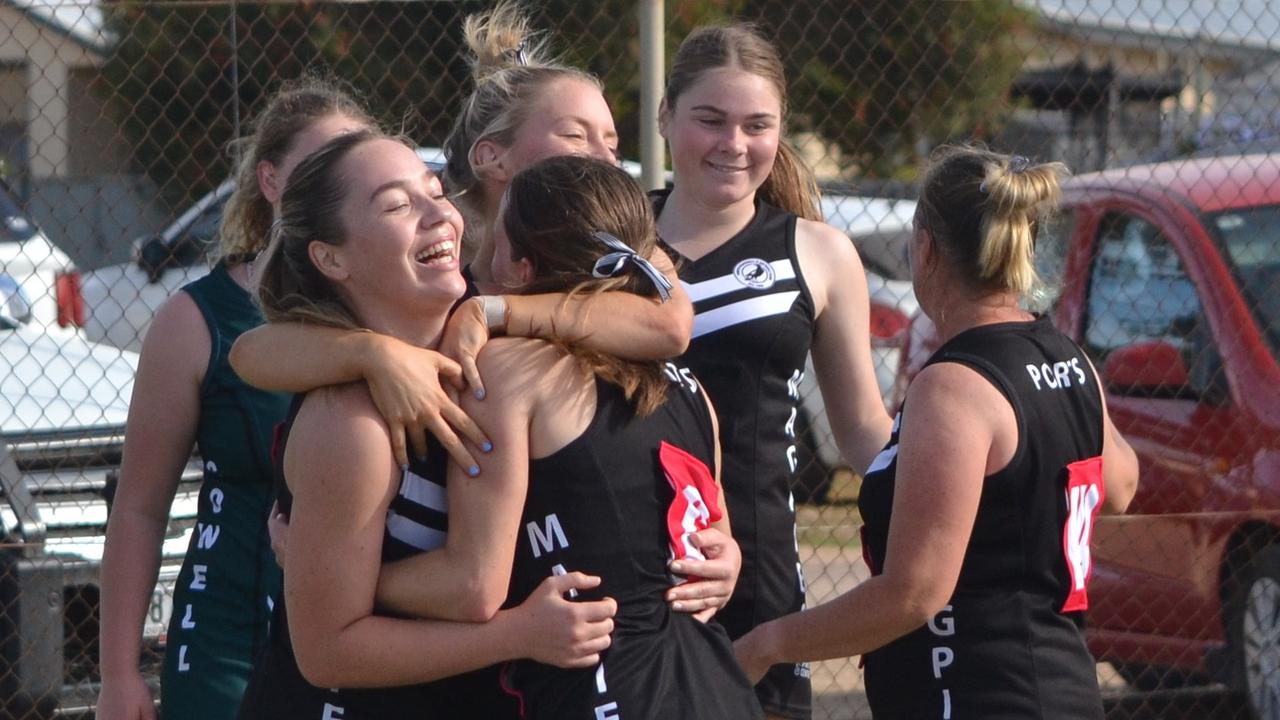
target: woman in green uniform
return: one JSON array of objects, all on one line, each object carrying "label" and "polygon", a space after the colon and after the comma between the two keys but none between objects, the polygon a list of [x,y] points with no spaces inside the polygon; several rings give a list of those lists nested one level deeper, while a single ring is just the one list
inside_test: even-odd
[{"label": "woman in green uniform", "polygon": [[162,715],[167,720],[228,720],[234,717],[257,654],[264,644],[272,602],[280,593],[280,571],[271,552],[265,521],[272,502],[271,433],[287,411],[288,396],[257,390],[244,383],[226,361],[234,339],[263,320],[249,292],[255,255],[265,246],[286,178],[297,163],[334,136],[374,125],[366,111],[345,93],[313,78],[283,87],[258,118],[254,134],[246,140],[235,189],[225,211],[216,264],[207,276],[184,287],[159,309],[143,345],[130,408],[120,483],[109,524],[102,570],[101,689],[97,717],[101,720],[145,720],[155,718],[154,700],[138,666],[144,617],[157,580],[160,552],[177,483],[196,443],[205,469],[197,519],[175,590],[161,683]]}]

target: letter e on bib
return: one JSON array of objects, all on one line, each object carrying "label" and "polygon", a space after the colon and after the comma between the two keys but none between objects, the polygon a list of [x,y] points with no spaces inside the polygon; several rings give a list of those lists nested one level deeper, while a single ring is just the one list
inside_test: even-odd
[{"label": "letter e on bib", "polygon": [[1070,577],[1070,588],[1061,612],[1083,611],[1088,608],[1087,586],[1092,567],[1090,546],[1093,527],[1105,495],[1105,488],[1102,481],[1102,460],[1101,455],[1069,464],[1067,468],[1066,500],[1067,514],[1063,530],[1063,543],[1064,557]]}]

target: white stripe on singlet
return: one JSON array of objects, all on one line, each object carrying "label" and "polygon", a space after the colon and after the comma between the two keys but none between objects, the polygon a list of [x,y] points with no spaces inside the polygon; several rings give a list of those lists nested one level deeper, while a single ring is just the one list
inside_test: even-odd
[{"label": "white stripe on singlet", "polygon": [[727,305],[695,315],[692,337],[696,338],[741,323],[761,318],[788,312],[799,295],[799,291],[788,291],[752,298]]},{"label": "white stripe on singlet", "polygon": [[[746,288],[731,272],[729,274],[694,283],[683,283],[692,302],[696,302]],[[795,271],[790,260],[785,258],[769,263],[774,272],[774,282],[789,280],[795,278]]]},{"label": "white stripe on singlet", "polygon": [[447,494],[444,486],[434,481],[429,480],[410,471],[406,470],[403,474],[402,482],[399,492],[401,496],[419,505],[447,514],[448,510]]},{"label": "white stripe on singlet", "polygon": [[439,548],[444,546],[447,536],[445,532],[434,528],[428,527],[390,510],[387,515],[386,526],[391,536],[397,540],[420,550],[427,551]]}]

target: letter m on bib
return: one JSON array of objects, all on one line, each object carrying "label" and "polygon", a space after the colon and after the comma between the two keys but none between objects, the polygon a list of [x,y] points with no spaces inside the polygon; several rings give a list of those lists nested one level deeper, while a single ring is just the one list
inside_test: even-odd
[{"label": "letter m on bib", "polygon": [[561,549],[568,547],[568,541],[557,516],[554,513],[545,517],[544,525],[540,525],[536,521],[527,523],[526,528],[529,536],[531,548],[534,557],[538,558],[544,553],[550,553],[554,551],[558,544]]},{"label": "letter m on bib", "polygon": [[1063,543],[1064,557],[1070,578],[1070,586],[1061,612],[1082,611],[1088,609],[1087,585],[1092,571],[1091,550],[1090,546],[1093,527],[1105,495],[1105,487],[1102,481],[1102,458],[1097,456],[1069,464],[1067,468],[1066,501],[1067,512],[1063,530]]}]

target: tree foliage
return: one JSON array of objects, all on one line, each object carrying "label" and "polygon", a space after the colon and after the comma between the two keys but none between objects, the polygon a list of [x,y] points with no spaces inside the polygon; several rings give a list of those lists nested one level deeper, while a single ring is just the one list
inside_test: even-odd
[{"label": "tree foliage", "polygon": [[[366,96],[372,109],[386,114],[421,144],[439,145],[470,82],[461,47],[460,19],[490,3],[474,0],[460,2],[289,3],[119,2],[109,5],[109,23],[119,41],[104,67],[106,92],[136,149],[137,162],[176,203],[195,197],[229,175],[232,163],[225,149],[281,81],[308,70],[334,73]],[[1029,20],[1009,0],[685,0],[667,4],[667,62],[690,28],[734,16],[755,21],[781,49],[789,80],[793,131],[809,131],[839,152],[854,175],[889,177],[916,166],[921,147],[992,128],[1006,109],[1008,87],[1021,62],[1011,40]],[[624,155],[634,156],[637,146],[640,43],[636,0],[547,0],[527,5],[567,60],[601,76],[618,123]]]}]

